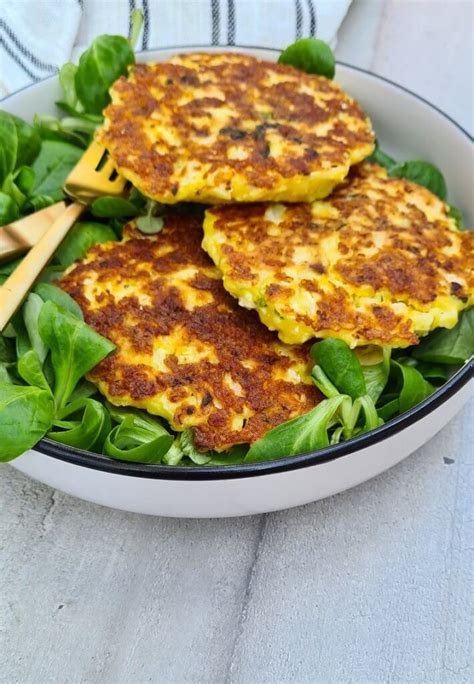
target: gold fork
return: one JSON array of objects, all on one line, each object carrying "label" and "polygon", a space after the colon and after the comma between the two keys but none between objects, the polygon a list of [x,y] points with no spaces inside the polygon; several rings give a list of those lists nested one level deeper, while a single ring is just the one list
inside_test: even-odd
[{"label": "gold fork", "polygon": [[94,141],[87,149],[64,183],[64,191],[73,201],[54,222],[44,235],[31,249],[0,289],[0,332],[2,332],[63,239],[84,210],[95,198],[105,195],[122,195],[127,180],[118,174],[112,161],[108,156],[105,148]]}]

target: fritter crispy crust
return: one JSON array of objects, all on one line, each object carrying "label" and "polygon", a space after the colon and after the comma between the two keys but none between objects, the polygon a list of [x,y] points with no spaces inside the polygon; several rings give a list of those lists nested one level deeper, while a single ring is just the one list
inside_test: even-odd
[{"label": "fritter crispy crust", "polygon": [[371,343],[403,347],[418,343],[420,336],[439,326],[453,327],[458,319],[458,313],[473,301],[473,233],[457,231],[454,222],[448,216],[448,207],[428,190],[403,179],[387,177],[386,171],[377,165],[365,163],[355,168],[345,182],[326,200],[309,204],[287,205],[278,204],[216,207],[206,211],[204,247],[223,274],[225,288],[237,298],[243,306],[257,309],[261,319],[270,329],[278,330],[282,340],[288,343],[301,343],[313,337],[340,337],[353,346]]},{"label": "fritter crispy crust", "polygon": [[262,325],[255,313],[243,310],[223,288],[219,273],[200,246],[202,235],[201,220],[183,213],[167,216],[164,230],[156,236],[144,236],[130,225],[126,228],[124,241],[99,244],[89,250],[85,259],[73,265],[59,283],[81,306],[88,324],[115,343],[118,349],[90,373],[89,378],[113,404],[139,407],[168,419],[176,431],[194,426],[197,448],[222,450],[235,444],[253,442],[274,426],[308,411],[318,403],[320,396],[310,379],[309,352],[305,347],[288,347]]},{"label": "fritter crispy crust", "polygon": [[121,77],[111,89],[112,104],[105,109],[105,126],[97,135],[116,162],[121,173],[146,195],[161,202],[172,204],[181,201],[215,202],[272,200],[307,201],[327,195],[346,175],[351,165],[361,161],[372,152],[374,140],[370,122],[360,107],[331,80],[299,71],[291,67],[258,60],[249,56],[235,53],[211,54],[190,53],[176,56],[168,63],[134,65],[128,78]]}]

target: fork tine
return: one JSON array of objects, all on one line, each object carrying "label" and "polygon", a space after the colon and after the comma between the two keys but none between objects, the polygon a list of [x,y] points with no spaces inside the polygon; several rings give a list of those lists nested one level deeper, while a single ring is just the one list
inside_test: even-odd
[{"label": "fork tine", "polygon": [[70,173],[64,185],[65,192],[80,202],[90,203],[95,197],[103,195],[120,195],[123,191],[127,181],[117,172],[117,177],[111,179],[112,174],[116,170],[115,165],[103,146],[94,141],[85,152],[79,162]]},{"label": "fork tine", "polygon": [[103,184],[104,189],[107,188],[107,194],[120,194],[124,189],[127,182],[126,179],[119,175],[113,180],[108,180],[105,182]]},{"label": "fork tine", "polygon": [[111,158],[107,156],[107,159],[105,163],[102,167],[99,172],[105,177],[107,177],[110,182],[110,178],[113,172],[116,171],[115,165]]},{"label": "fork tine", "polygon": [[106,151],[104,147],[96,142],[92,142],[88,147],[79,161],[79,165],[86,165],[90,168],[95,170],[99,164],[103,156]]},{"label": "fork tine", "polygon": [[127,179],[120,175],[116,175],[118,176],[113,180],[109,181],[110,186],[114,188],[116,192],[122,192],[125,188],[128,182]]}]

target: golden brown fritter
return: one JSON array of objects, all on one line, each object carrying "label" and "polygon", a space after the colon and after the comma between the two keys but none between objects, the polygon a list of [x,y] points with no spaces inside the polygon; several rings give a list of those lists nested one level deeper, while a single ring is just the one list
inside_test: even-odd
[{"label": "golden brown fritter", "polygon": [[105,124],[97,137],[106,147],[117,164],[119,171],[145,195],[161,202],[173,204],[180,201],[215,203],[234,201],[308,201],[327,195],[346,175],[351,165],[361,161],[373,151],[374,140],[370,122],[358,105],[334,81],[299,71],[289,66],[262,61],[237,53],[188,54],[176,56],[166,63],[133,65],[128,78],[121,77],[111,88],[112,104],[105,109]]},{"label": "golden brown fritter", "polygon": [[448,206],[426,189],[404,179],[387,177],[386,169],[365,162],[354,169],[346,181],[337,188],[329,198],[309,204],[263,204],[215,207],[206,211],[203,246],[223,274],[224,286],[244,307],[257,309],[261,319],[270,329],[278,331],[282,340],[290,344],[301,343],[313,337],[338,337],[355,346],[369,343],[402,347],[418,343],[420,336],[439,326],[451,328],[456,324],[459,312],[473,303],[473,233],[459,232],[448,215]]},{"label": "golden brown fritter", "polygon": [[83,260],[72,265],[59,284],[81,305],[87,323],[116,344],[117,350],[90,373],[89,378],[114,405],[139,407],[168,419],[175,430],[195,427],[195,441],[198,448],[222,450],[235,444],[253,442],[274,426],[308,411],[318,403],[320,396],[310,379],[310,364],[308,347],[288,347],[261,324],[256,313],[244,310],[223,288],[219,273],[201,247],[202,221],[188,214],[176,212],[166,218],[163,231],[156,236],[145,236],[128,225],[122,242],[109,242],[92,247]]}]

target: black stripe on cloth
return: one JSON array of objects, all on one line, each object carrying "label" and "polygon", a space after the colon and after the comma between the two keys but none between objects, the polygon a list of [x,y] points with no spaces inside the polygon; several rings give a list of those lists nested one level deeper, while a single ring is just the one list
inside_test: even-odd
[{"label": "black stripe on cloth", "polygon": [[312,0],[307,0],[307,3],[310,16],[310,30],[309,35],[313,37],[316,36],[317,30],[317,24],[316,9],[314,5]]},{"label": "black stripe on cloth", "polygon": [[142,43],[142,49],[144,50],[148,49],[149,43],[150,24],[150,20],[148,0],[143,0],[143,7],[144,21]]},{"label": "black stripe on cloth", "polygon": [[40,60],[21,44],[17,37],[4,21],[5,20],[0,20],[0,28],[4,30],[6,34],[14,45],[22,54],[25,57],[29,60],[32,65],[41,70],[51,73],[55,73],[57,69],[54,65],[45,63]]},{"label": "black stripe on cloth", "polygon": [[227,43],[230,46],[235,45],[235,32],[236,28],[235,21],[235,7],[234,0],[228,0],[228,10]]},{"label": "black stripe on cloth", "polygon": [[41,80],[40,78],[32,72],[30,70],[22,61],[18,56],[4,40],[3,38],[0,38],[0,48],[3,48],[7,53],[23,70],[29,77],[35,81]]},{"label": "black stripe on cloth", "polygon": [[132,38],[131,37],[132,27],[132,12],[136,9],[136,5],[135,0],[129,0],[128,5],[129,3],[129,13],[128,34],[128,39]]},{"label": "black stripe on cloth", "polygon": [[296,26],[296,40],[302,37],[303,16],[303,12],[301,2],[301,0],[295,0],[295,4]]},{"label": "black stripe on cloth", "polygon": [[220,7],[219,9],[220,0],[211,0],[211,39],[212,45],[219,45],[220,31]]}]

